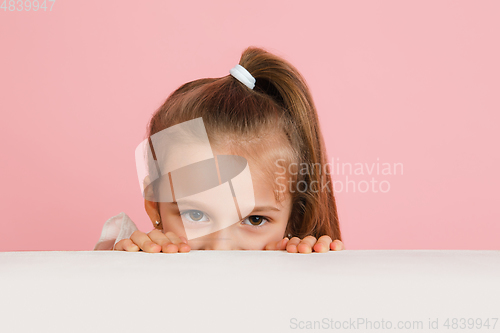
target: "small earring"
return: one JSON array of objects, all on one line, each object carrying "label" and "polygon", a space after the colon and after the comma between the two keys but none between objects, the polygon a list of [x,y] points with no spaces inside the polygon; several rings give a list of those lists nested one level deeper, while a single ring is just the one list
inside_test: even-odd
[{"label": "small earring", "polygon": [[290,239],[292,238],[292,235],[290,233],[286,236]]},{"label": "small earring", "polygon": [[159,223],[160,225],[160,221],[156,220],[155,223],[158,227]]}]

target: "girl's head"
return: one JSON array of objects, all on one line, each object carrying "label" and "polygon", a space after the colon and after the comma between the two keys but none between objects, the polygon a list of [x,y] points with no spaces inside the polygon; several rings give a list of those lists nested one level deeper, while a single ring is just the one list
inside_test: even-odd
[{"label": "girl's head", "polygon": [[[305,81],[297,70],[287,61],[260,48],[250,47],[243,52],[239,63],[256,79],[255,86],[252,90],[230,74],[220,78],[205,78],[186,83],[173,92],[151,118],[148,127],[148,137],[169,127],[197,118],[202,117],[214,155],[237,155],[245,157],[248,162],[252,178],[255,198],[255,209],[240,222],[211,234],[190,240],[191,249],[249,249],[262,250],[266,244],[272,241],[278,241],[288,234],[302,238],[308,235],[317,237],[328,235],[333,239],[341,239],[335,200],[328,168],[324,144],[319,125],[317,113],[310,93]],[[145,207],[152,221],[161,220],[164,232],[172,231],[181,236],[185,236],[181,214],[184,221],[208,221],[204,211],[179,212],[175,203],[145,201]]]}]

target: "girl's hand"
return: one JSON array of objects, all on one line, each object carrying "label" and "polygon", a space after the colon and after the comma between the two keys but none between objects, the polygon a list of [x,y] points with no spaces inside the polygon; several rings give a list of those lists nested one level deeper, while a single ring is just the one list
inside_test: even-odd
[{"label": "girl's hand", "polygon": [[114,250],[121,251],[127,251],[132,252],[143,251],[153,253],[163,252],[168,253],[189,252],[191,247],[187,244],[187,240],[183,236],[178,236],[172,232],[163,233],[162,231],[155,229],[147,234],[138,230],[137,230],[132,234],[130,239],[124,239],[116,243]]},{"label": "girl's hand", "polygon": [[334,242],[328,235],[323,235],[317,240],[312,236],[307,236],[302,240],[297,237],[293,237],[290,240],[286,237],[281,241],[269,243],[264,250],[286,250],[290,253],[301,253],[322,252],[327,252],[330,250],[338,251],[346,249],[345,248],[342,242],[337,239]]}]

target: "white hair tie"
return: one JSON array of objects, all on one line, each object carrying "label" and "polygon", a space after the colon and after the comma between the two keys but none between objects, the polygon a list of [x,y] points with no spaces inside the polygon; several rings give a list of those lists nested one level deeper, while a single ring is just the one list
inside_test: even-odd
[{"label": "white hair tie", "polygon": [[236,66],[229,70],[230,74],[244,84],[251,89],[253,89],[255,85],[256,80],[255,79],[244,67],[238,64]]}]

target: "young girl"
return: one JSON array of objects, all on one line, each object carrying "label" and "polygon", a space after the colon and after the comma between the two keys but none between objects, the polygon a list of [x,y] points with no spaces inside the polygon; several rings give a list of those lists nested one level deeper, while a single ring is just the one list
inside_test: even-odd
[{"label": "young girl", "polygon": [[120,213],[106,221],[99,241],[93,250],[116,250],[177,253],[193,250],[286,250],[293,253],[325,252],[331,250],[343,250],[336,206],[327,160],[324,143],[320,129],[316,109],[305,81],[298,71],[287,61],[260,48],[250,47],[243,52],[239,63],[225,77],[200,79],[184,84],[171,94],[151,118],[148,127],[148,138],[172,126],[201,117],[214,155],[236,155],[244,157],[248,163],[254,190],[255,206],[251,213],[236,223],[215,232],[188,240],[183,226],[207,224],[211,221],[210,214],[200,209],[180,211],[176,202],[159,202],[145,197],[145,209],[155,228],[147,234],[140,231],[125,213]]}]

